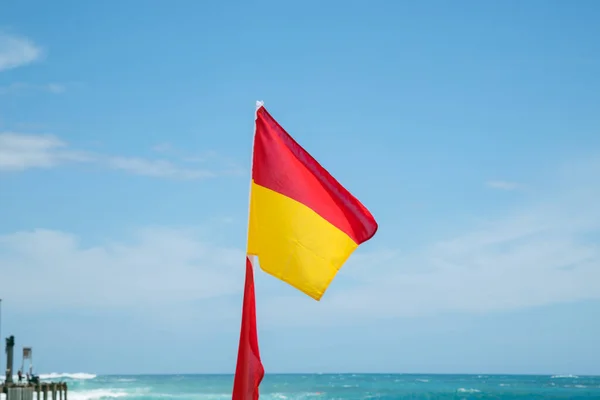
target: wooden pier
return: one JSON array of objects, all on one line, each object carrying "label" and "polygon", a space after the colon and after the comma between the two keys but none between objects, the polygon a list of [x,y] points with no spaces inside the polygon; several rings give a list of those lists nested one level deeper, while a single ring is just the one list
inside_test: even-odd
[{"label": "wooden pier", "polygon": [[67,384],[63,382],[54,383],[50,382],[43,382],[36,384],[21,384],[7,383],[0,386],[0,393],[4,393],[6,396],[6,400],[68,400],[67,395]]},{"label": "wooden pier", "polygon": [[[25,382],[20,382],[22,370],[18,370],[19,380],[18,384],[13,381],[13,361],[15,340],[13,335],[6,338],[6,343],[5,352],[7,357],[6,372],[4,383],[0,383],[0,393],[6,395],[6,400],[67,400],[67,384],[64,382],[40,382],[39,377],[34,377],[30,367],[30,371]],[[31,364],[31,348],[26,346],[23,350],[23,366],[25,363],[25,359],[29,359]]]}]

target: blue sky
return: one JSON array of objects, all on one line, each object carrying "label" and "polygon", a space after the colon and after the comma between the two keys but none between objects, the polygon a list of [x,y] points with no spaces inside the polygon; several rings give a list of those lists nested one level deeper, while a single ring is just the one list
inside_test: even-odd
[{"label": "blue sky", "polygon": [[226,1],[222,2],[133,0],[126,2],[29,1],[4,3],[0,13],[0,296],[3,300],[2,334],[15,333],[18,347],[31,344],[38,372],[146,373],[203,372],[229,373],[234,371],[240,318],[254,102],[259,99],[289,132],[372,211],[381,226],[376,236],[357,251],[318,303],[260,271],[256,274],[261,353],[267,372],[341,372],[560,373],[599,374],[600,300],[600,77],[600,4],[592,1],[410,2],[307,1],[299,3]]}]

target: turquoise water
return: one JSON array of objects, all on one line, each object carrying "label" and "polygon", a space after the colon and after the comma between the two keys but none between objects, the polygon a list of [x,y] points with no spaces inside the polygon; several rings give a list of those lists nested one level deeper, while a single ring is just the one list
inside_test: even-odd
[{"label": "turquoise water", "polygon": [[[261,399],[316,399],[320,400],[339,399],[524,399],[600,399],[600,377],[571,376],[450,375],[372,374],[314,374],[278,375],[266,375],[261,387]],[[70,384],[68,400],[87,400],[123,398],[123,400],[143,399],[230,399],[233,377],[229,375],[148,375],[126,376],[98,376],[83,374],[72,374],[59,377]]]}]

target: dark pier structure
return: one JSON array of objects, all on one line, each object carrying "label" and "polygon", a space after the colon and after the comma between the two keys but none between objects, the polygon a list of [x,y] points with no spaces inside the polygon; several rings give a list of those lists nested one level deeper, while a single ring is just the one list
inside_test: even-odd
[{"label": "dark pier structure", "polygon": [[[25,382],[14,382],[13,379],[14,350],[15,340],[13,335],[6,339],[6,376],[4,384],[0,384],[0,393],[6,394],[6,400],[67,400],[67,384],[64,382],[40,382],[38,377],[33,376],[30,372]],[[31,359],[31,348],[23,348],[23,359],[27,358]]]}]

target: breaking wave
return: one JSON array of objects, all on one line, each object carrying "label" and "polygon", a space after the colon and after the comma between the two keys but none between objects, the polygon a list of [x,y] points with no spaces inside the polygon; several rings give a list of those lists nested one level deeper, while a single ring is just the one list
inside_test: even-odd
[{"label": "breaking wave", "polygon": [[92,389],[94,390],[73,391],[69,393],[69,399],[74,400],[95,400],[124,397],[130,395],[126,391],[113,389]]},{"label": "breaking wave", "polygon": [[81,373],[55,373],[41,374],[39,375],[40,379],[44,380],[59,379],[86,380],[97,378],[96,374],[85,373],[79,372]]},{"label": "breaking wave", "polygon": [[[409,391],[415,399],[469,399],[498,398],[487,393],[487,386],[506,394],[506,398],[515,398],[517,392],[521,398],[531,398],[526,395],[531,391],[534,395],[539,390],[556,392],[567,397],[560,398],[600,399],[600,378],[570,375],[543,376],[489,376],[484,383],[476,376],[447,376],[425,375],[401,377],[397,375],[321,375],[280,375],[275,374],[267,377],[261,386],[261,400],[330,400],[343,398],[350,399],[400,398]],[[231,399],[233,375],[99,375],[88,373],[49,373],[41,375],[45,382],[52,381],[68,382],[68,400],[222,400]],[[0,396],[0,400],[6,400],[4,396]],[[33,400],[38,400],[36,393]]]},{"label": "breaking wave", "polygon": [[[96,378],[97,376],[96,374],[84,373],[45,373],[47,374],[41,373],[43,374],[39,374],[39,378],[43,381],[52,380],[67,380],[65,379],[74,380],[88,380]],[[13,382],[18,382],[18,375],[14,374],[13,377]],[[2,380],[0,378],[0,383]]]}]

